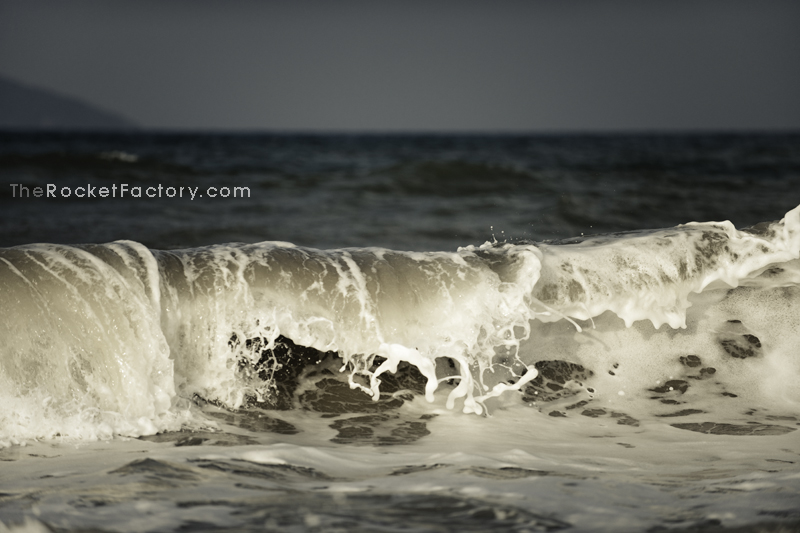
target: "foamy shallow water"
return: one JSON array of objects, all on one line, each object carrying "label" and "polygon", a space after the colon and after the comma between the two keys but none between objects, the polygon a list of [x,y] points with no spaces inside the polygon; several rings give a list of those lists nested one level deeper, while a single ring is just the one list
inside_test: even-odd
[{"label": "foamy shallow water", "polygon": [[800,524],[800,357],[800,211],[797,207],[781,221],[741,232],[728,223],[689,224],[666,230],[587,238],[557,243],[490,243],[453,252],[400,252],[371,248],[323,251],[276,243],[223,245],[170,252],[152,251],[134,242],[76,246],[32,245],[0,250],[2,374],[0,521],[25,529],[127,531],[225,530],[292,531],[611,531],[710,530],[715,527],[792,528]]},{"label": "foamy shallow water", "polygon": [[[412,444],[381,447],[330,444],[325,425],[307,423],[299,436],[267,435],[230,427],[231,434],[179,434],[162,443],[128,440],[76,445],[41,444],[4,450],[3,519],[12,524],[32,516],[56,530],[144,531],[205,530],[298,531],[643,531],[658,527],[673,529],[718,525],[730,527],[776,522],[796,525],[800,483],[800,459],[795,435],[735,437],[677,431],[664,424],[644,424],[637,428],[589,419],[549,418],[525,408],[513,408],[482,419],[442,409],[427,426],[431,434]],[[260,442],[242,446],[230,435],[242,436]],[[428,405],[411,407],[411,411],[430,412]],[[214,440],[225,442],[231,446],[214,445]]]}]

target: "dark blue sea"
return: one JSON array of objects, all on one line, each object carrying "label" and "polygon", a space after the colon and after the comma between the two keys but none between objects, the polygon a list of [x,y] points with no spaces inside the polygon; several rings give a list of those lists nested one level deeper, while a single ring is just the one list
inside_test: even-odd
[{"label": "dark blue sea", "polygon": [[800,133],[680,134],[432,135],[125,133],[0,133],[0,532],[346,531],[351,532],[548,531],[603,532],[800,532]]},{"label": "dark blue sea", "polygon": [[[730,220],[739,228],[778,218],[797,205],[800,183],[800,134],[724,135],[566,135],[538,136],[290,135],[136,134],[132,135],[4,134],[0,136],[0,245],[7,246],[36,242],[83,243],[130,239],[160,250],[232,242],[288,241],[301,246],[324,248],[379,246],[401,250],[443,251],[488,240],[526,239],[539,241],[581,235],[669,227],[690,221]],[[11,183],[33,186],[163,186],[161,198],[127,196],[120,198],[14,198]],[[249,187],[249,198],[212,198],[204,191],[210,187]],[[167,198],[166,187],[186,187],[182,198]],[[199,187],[202,191],[192,200],[187,187]]]}]

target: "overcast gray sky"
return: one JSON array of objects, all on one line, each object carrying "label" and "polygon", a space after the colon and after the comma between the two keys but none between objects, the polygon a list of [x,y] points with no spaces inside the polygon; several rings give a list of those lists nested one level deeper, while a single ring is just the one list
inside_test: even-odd
[{"label": "overcast gray sky", "polygon": [[535,131],[718,129],[800,129],[800,2],[793,0],[632,0],[628,1],[528,0],[406,0],[166,1],[134,0],[0,0],[0,75],[58,91],[120,113],[149,128],[300,130]]}]

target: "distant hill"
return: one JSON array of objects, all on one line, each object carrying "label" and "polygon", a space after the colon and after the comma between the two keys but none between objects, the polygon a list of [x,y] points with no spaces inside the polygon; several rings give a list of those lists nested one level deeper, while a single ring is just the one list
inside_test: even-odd
[{"label": "distant hill", "polygon": [[72,97],[64,96],[45,90],[21,84],[0,76],[0,130],[124,130],[137,129],[135,124],[119,115],[101,110]]}]

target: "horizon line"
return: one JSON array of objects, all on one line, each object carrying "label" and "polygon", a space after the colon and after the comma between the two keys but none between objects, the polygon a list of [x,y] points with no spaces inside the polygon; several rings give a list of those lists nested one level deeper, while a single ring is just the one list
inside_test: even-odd
[{"label": "horizon line", "polygon": [[511,137],[534,136],[593,136],[598,135],[609,136],[613,135],[626,136],[632,135],[651,136],[695,135],[769,135],[780,134],[787,135],[800,134],[800,127],[745,127],[725,128],[703,127],[679,128],[605,128],[503,129],[496,128],[478,129],[430,129],[426,128],[414,129],[408,128],[394,129],[309,128],[219,128],[149,127],[107,128],[66,127],[60,128],[34,127],[5,127],[0,124],[0,134],[98,134],[121,135],[232,135],[315,136],[395,136],[399,137],[418,136],[460,136]]}]

